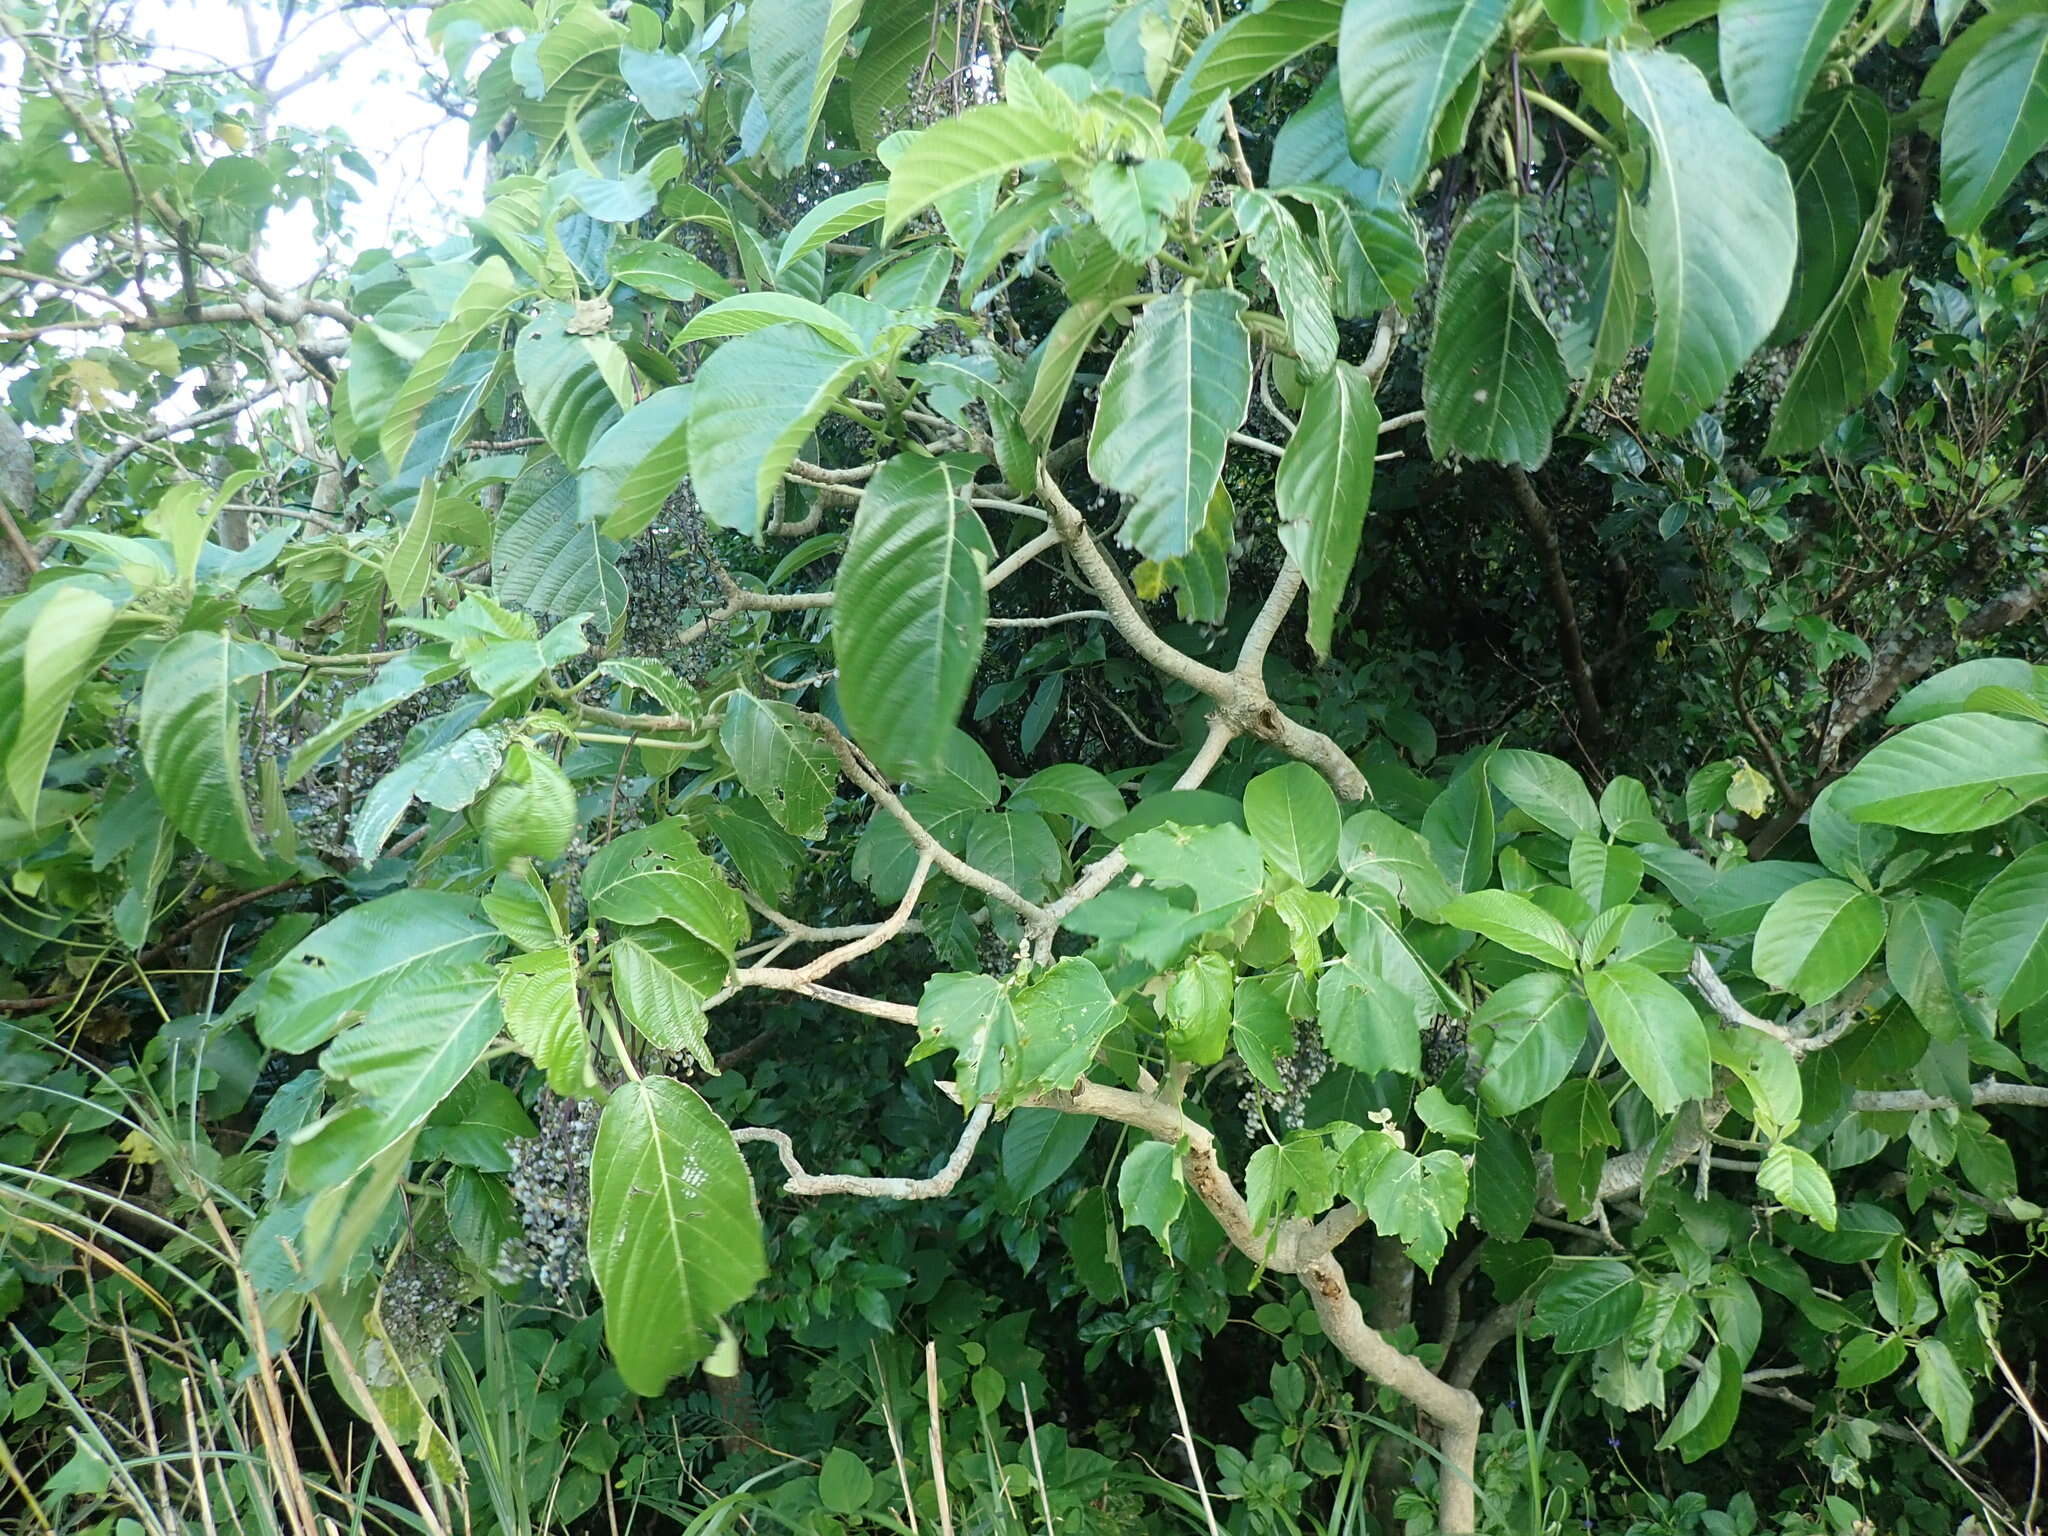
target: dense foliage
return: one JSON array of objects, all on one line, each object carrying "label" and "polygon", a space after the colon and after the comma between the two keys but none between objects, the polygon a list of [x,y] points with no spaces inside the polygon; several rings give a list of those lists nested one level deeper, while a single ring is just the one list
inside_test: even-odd
[{"label": "dense foliage", "polygon": [[[467,122],[490,185],[457,238],[367,250],[349,235],[361,157],[275,120],[296,7],[249,8],[249,64],[171,68],[101,9],[0,0],[23,89],[0,152],[0,1120],[1,1491],[34,1531],[615,1530],[635,1518],[783,1529],[1849,1532],[2033,1528],[2041,1167],[2024,1134],[2048,1100],[2048,553],[2038,533],[2048,425],[2048,11],[2035,0],[1392,0],[444,2],[413,14],[430,92]],[[301,208],[334,262],[302,288],[266,276],[266,223]]]}]

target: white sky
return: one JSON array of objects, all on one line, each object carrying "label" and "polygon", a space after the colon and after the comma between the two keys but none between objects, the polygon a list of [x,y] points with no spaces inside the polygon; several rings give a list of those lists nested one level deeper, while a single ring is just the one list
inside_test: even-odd
[{"label": "white sky", "polygon": [[[287,91],[273,118],[276,125],[343,132],[377,173],[376,184],[361,186],[347,242],[356,251],[413,235],[428,241],[461,229],[463,218],[482,206],[481,157],[472,160],[467,145],[468,124],[442,111],[420,88],[425,64],[438,62],[424,34],[425,11],[394,13],[371,8],[336,13],[315,0],[316,20],[295,18],[269,77],[272,87]],[[277,0],[254,0],[257,35],[252,47],[241,6],[233,0],[136,0],[136,29],[158,39],[163,66],[244,65],[276,46]],[[310,210],[301,206],[267,226],[261,266],[273,280],[296,284],[309,277],[317,257]]]}]

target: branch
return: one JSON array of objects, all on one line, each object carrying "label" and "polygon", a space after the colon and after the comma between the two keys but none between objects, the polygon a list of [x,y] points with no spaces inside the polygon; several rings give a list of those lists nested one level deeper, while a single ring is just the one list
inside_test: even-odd
[{"label": "branch", "polygon": [[2022,622],[2048,604],[2048,575],[2037,575],[1982,603],[1951,632],[1944,631],[1911,646],[1899,631],[1877,647],[1868,678],[1852,698],[1835,709],[1821,740],[1819,764],[1824,771],[1835,763],[1849,734],[1864,721],[1886,707],[1902,689],[1916,682],[1957,649],[1961,642],[1977,640]]},{"label": "branch", "polygon": [[845,773],[902,825],[914,848],[955,881],[1002,903],[1034,925],[1046,921],[1047,910],[1025,898],[1005,882],[970,865],[943,847],[867,765],[851,742],[827,718],[808,713],[802,718],[831,745]]},{"label": "branch", "polygon": [[1715,1013],[1727,1022],[1758,1031],[1780,1041],[1796,1058],[1811,1054],[1834,1043],[1852,1027],[1856,1019],[1856,1009],[1853,1003],[1844,1006],[1834,1023],[1815,1033],[1807,1034],[1762,1018],[1751,1012],[1739,1002],[1714,970],[1703,950],[1696,949],[1686,975]]},{"label": "branch", "polygon": [[[1161,639],[1138,609],[1115,566],[1103,554],[1081,513],[1065,496],[1049,473],[1041,467],[1038,490],[1050,509],[1051,523],[1089,584],[1108,609],[1111,622],[1136,653],[1162,673],[1210,697],[1232,733],[1253,735],[1321,771],[1342,800],[1362,800],[1366,788],[1363,775],[1333,739],[1290,718],[1275,703],[1259,678],[1237,670],[1227,674],[1192,658]],[[1293,591],[1281,592],[1282,580],[1274,593],[1291,601]]]},{"label": "branch", "polygon": [[1511,465],[1508,475],[1517,503],[1537,545],[1551,601],[1558,621],[1560,654],[1574,697],[1582,726],[1589,737],[1597,738],[1604,734],[1604,717],[1583,647],[1571,588],[1562,563],[1560,545],[1549,510],[1539,497],[1525,469]]},{"label": "branch", "polygon": [[49,522],[50,533],[37,547],[37,554],[46,556],[58,541],[56,535],[73,524],[84,511],[91,497],[126,459],[150,444],[233,417],[278,391],[279,385],[273,381],[256,389],[243,398],[203,410],[178,422],[161,424],[132,436],[100,457]]},{"label": "branch", "polygon": [[1150,1095],[1106,1086],[1084,1079],[1071,1090],[1053,1091],[1027,1101],[1031,1106],[1093,1116],[1138,1129],[1158,1140],[1183,1146],[1187,1181],[1240,1252],[1269,1271],[1297,1276],[1308,1290],[1325,1333],[1351,1363],[1401,1395],[1436,1425],[1448,1469],[1441,1483],[1440,1529],[1449,1536],[1464,1536],[1473,1530],[1476,1516],[1472,1471],[1482,1413],[1472,1393],[1433,1373],[1422,1361],[1401,1351],[1366,1320],[1340,1265],[1328,1252],[1315,1252],[1315,1229],[1299,1220],[1254,1227],[1244,1201],[1217,1157],[1212,1133],[1186,1117],[1178,1104]]},{"label": "branch", "polygon": [[952,1154],[936,1173],[924,1178],[914,1178],[808,1173],[796,1157],[790,1136],[782,1130],[750,1127],[734,1129],[733,1138],[738,1143],[766,1143],[774,1146],[787,1177],[782,1187],[785,1193],[801,1196],[849,1195],[857,1197],[911,1201],[938,1198],[949,1194],[963,1175],[992,1114],[992,1102],[983,1102],[975,1107]]},{"label": "branch", "polygon": [[867,931],[793,969],[759,968],[740,973],[748,984],[793,991],[819,981],[844,964],[882,947],[905,929],[934,862],[928,852],[920,858],[903,897],[889,918],[870,927]]},{"label": "branch", "polygon": [[[1874,1113],[1960,1107],[1954,1099],[1916,1089],[1900,1090],[1868,1090],[1854,1093],[1851,1106],[1860,1112]],[[1988,1079],[1971,1085],[1970,1101],[1972,1106],[2007,1105],[2030,1107],[2048,1107],[2048,1088]]]}]

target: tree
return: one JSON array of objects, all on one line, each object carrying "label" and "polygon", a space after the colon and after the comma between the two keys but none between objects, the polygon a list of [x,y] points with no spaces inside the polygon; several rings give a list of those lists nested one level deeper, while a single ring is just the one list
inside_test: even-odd
[{"label": "tree", "polygon": [[[0,610],[12,1013],[53,1033],[136,992],[173,1025],[151,973],[231,952],[232,1001],[186,997],[219,1090],[265,1054],[303,1069],[262,1113],[278,1150],[242,1244],[272,1317],[390,1346],[364,1393],[425,1448],[439,1378],[383,1321],[398,1257],[445,1231],[479,1290],[506,1280],[534,1083],[591,1157],[586,1242],[615,1368],[636,1393],[765,1345],[770,1247],[742,1146],[771,1144],[783,1194],[915,1201],[952,1195],[990,1124],[1044,1111],[1129,1127],[1117,1207],[1170,1257],[1298,1280],[1332,1349],[1400,1401],[1434,1448],[1393,1511],[1461,1536],[1481,1522],[1482,1375],[1501,1342],[1527,1334],[1625,1413],[1675,1403],[1658,1445],[1703,1457],[1786,1371],[1778,1333],[1959,1456],[1980,1390],[2006,1391],[1985,1218],[2033,1219],[2000,1120],[2044,1101],[2048,883],[2034,806],[2048,797],[2048,673],[2014,654],[1942,663],[2039,612],[2040,263],[2030,257],[2048,75],[2038,11],[1724,2],[1719,7],[1303,0],[1216,16],[1190,5],[948,7],[833,0],[655,8],[453,0],[425,20],[495,176],[465,241],[361,258],[310,295],[266,284],[252,254],[267,211],[307,196],[330,231],[346,218],[325,147],[268,134],[258,89],[114,71],[124,52],[67,9],[0,15],[40,89],[8,151],[13,422],[0,416],[0,510],[28,590]],[[1481,731],[1443,759],[1428,719],[1492,709],[1384,675],[1350,594],[1377,582],[1385,481],[1455,494],[1474,541],[1428,540],[1410,575],[1480,557],[1528,584],[1511,643],[1555,676],[1577,766]],[[945,1067],[964,1128],[936,1174],[810,1171],[775,1102],[723,1115],[717,1075],[783,1001],[899,1025],[911,1081]],[[1695,590],[1650,611],[1629,576],[1601,637],[1574,573],[1675,549]],[[1652,631],[1706,659],[1625,709],[1596,646],[1639,669]],[[1616,510],[1600,543],[1559,512],[1591,480]],[[1939,224],[1900,204],[1939,140]],[[1435,1345],[1411,1333],[1418,1275],[1451,1317]],[[196,372],[196,409],[159,414]]]}]

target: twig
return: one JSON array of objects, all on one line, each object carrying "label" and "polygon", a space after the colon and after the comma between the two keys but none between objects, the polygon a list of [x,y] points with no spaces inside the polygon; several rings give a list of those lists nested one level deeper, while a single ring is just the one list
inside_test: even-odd
[{"label": "twig", "polygon": [[1535,541],[1558,624],[1560,656],[1573,692],[1584,734],[1596,741],[1604,734],[1604,716],[1583,647],[1572,589],[1562,564],[1561,548],[1551,515],[1537,493],[1525,469],[1512,465],[1508,472],[1513,494]]},{"label": "twig", "polygon": [[1164,1327],[1154,1326],[1155,1341],[1164,1366],[1171,1395],[1179,1422],[1182,1440],[1198,1493],[1210,1536],[1220,1536],[1212,1504],[1208,1492],[1176,1368]]}]

